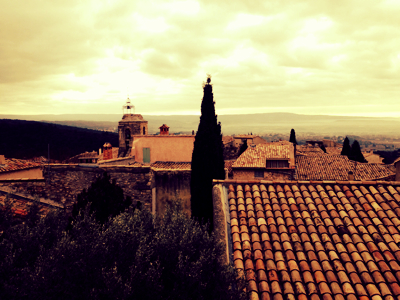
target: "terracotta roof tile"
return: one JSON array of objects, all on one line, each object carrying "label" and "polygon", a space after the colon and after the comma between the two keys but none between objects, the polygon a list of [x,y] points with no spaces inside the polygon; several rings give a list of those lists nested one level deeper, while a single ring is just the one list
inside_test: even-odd
[{"label": "terracotta roof tile", "polygon": [[246,151],[242,153],[232,166],[234,168],[266,168],[266,160],[280,159],[285,160],[289,160],[291,151],[293,151],[293,146],[291,143],[281,142],[276,142],[272,143],[266,144],[261,144],[253,146],[248,147]]},{"label": "terracotta roof tile", "polygon": [[[298,156],[296,159],[296,175],[299,180],[348,180],[348,172],[353,172],[356,180],[375,180],[384,178],[388,178],[396,174],[384,165],[379,164],[357,163],[348,159],[346,156],[338,155],[325,155],[323,156]],[[365,185],[375,184],[375,182],[364,182]]]},{"label": "terracotta roof tile", "polygon": [[157,170],[191,170],[191,162],[180,162],[160,161],[156,161],[158,162],[153,163],[150,165],[152,169]]},{"label": "terracotta roof tile", "polygon": [[[384,184],[342,181],[330,183],[291,182],[263,184],[241,184],[236,181],[228,181],[234,183],[230,188],[229,198],[238,201],[235,205],[230,205],[234,263],[237,269],[246,271],[247,290],[252,298],[277,299],[391,299],[400,297],[400,212],[399,183],[388,182]],[[244,195],[242,191],[246,194],[242,204],[237,204]],[[244,217],[240,219],[241,212]]]},{"label": "terracotta roof tile", "polygon": [[5,164],[0,164],[0,173],[6,172],[10,172],[39,167],[42,165],[41,163],[18,159],[13,158],[9,159],[5,158]]}]

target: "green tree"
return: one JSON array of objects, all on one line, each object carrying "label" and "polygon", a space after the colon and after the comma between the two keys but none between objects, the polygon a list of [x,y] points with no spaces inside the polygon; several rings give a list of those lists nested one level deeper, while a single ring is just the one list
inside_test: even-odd
[{"label": "green tree", "polygon": [[221,124],[217,122],[217,118],[215,111],[210,75],[203,87],[204,94],[201,106],[201,115],[197,133],[195,137],[193,153],[192,152],[191,175],[191,206],[192,216],[202,222],[209,222],[211,227],[213,222],[212,179],[225,179],[224,169],[223,148],[221,130]]},{"label": "green tree", "polygon": [[290,137],[289,141],[295,145],[297,145],[296,137],[295,132],[295,131],[296,130],[292,129],[291,128]]},{"label": "green tree", "polygon": [[221,264],[219,257],[225,254],[225,250],[213,234],[209,234],[204,226],[189,217],[178,207],[168,208],[163,218],[156,218],[147,210],[135,210],[132,205],[128,210],[118,215],[102,226],[87,207],[78,215],[71,229],[72,234],[67,234],[63,225],[63,216],[52,215],[42,218],[36,226],[32,228],[25,224],[14,226],[7,234],[7,238],[0,242],[0,299],[167,299],[245,299],[243,288],[243,280],[237,281],[238,274],[232,265]]},{"label": "green tree", "polygon": [[362,153],[361,150],[360,146],[357,140],[355,140],[352,145],[350,153],[348,157],[350,158],[348,159],[355,161],[365,163],[367,162]]},{"label": "green tree", "polygon": [[96,179],[87,190],[85,189],[77,196],[77,200],[73,207],[71,221],[75,219],[82,210],[82,213],[87,206],[90,208],[90,212],[93,212],[96,220],[103,224],[107,221],[110,216],[114,217],[126,209],[131,205],[132,201],[130,197],[124,197],[123,191],[116,183],[114,179],[111,183],[111,177],[105,171],[101,176]]},{"label": "green tree", "polygon": [[246,151],[248,147],[247,140],[248,139],[244,139],[243,143],[241,144],[238,152],[238,156],[239,156],[244,152]]},{"label": "green tree", "polygon": [[344,139],[342,148],[341,155],[349,156],[350,154],[351,149],[349,140],[347,136],[346,137],[345,139]]}]

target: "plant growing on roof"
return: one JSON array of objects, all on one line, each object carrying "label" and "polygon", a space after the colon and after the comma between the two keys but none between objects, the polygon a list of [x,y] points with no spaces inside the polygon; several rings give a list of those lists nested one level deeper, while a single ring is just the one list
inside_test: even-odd
[{"label": "plant growing on roof", "polygon": [[192,216],[202,222],[209,222],[212,228],[213,213],[212,190],[212,179],[225,179],[224,169],[223,148],[221,130],[221,124],[217,122],[217,117],[215,113],[215,109],[212,90],[211,78],[208,74],[207,82],[203,86],[204,94],[201,106],[201,115],[197,133],[195,137],[191,168],[191,204]]}]

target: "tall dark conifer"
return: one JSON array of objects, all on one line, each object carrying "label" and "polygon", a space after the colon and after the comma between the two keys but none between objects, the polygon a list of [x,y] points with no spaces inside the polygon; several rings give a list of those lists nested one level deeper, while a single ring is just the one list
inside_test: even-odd
[{"label": "tall dark conifer", "polygon": [[297,145],[296,137],[295,132],[295,131],[296,130],[292,129],[291,128],[290,137],[289,141],[295,145]]},{"label": "tall dark conifer", "polygon": [[192,155],[191,174],[191,206],[192,216],[203,222],[210,222],[211,229],[213,225],[212,179],[225,179],[223,152],[222,136],[221,131],[221,124],[217,122],[217,117],[215,113],[215,109],[212,90],[211,80],[210,75],[203,87],[204,94],[201,106],[201,115],[199,124],[194,143],[194,147]]},{"label": "tall dark conifer", "polygon": [[354,140],[353,145],[352,143],[351,150],[349,156],[348,156],[350,160],[351,160],[363,163],[367,162],[362,153],[361,150],[359,143],[357,140]]},{"label": "tall dark conifer", "polygon": [[342,148],[341,155],[349,156],[350,154],[351,149],[350,144],[348,137],[347,136],[344,140]]}]

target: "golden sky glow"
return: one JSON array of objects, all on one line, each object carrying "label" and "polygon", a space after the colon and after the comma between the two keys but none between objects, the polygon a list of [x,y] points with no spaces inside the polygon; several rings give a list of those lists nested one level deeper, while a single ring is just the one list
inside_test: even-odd
[{"label": "golden sky glow", "polygon": [[338,0],[249,1],[237,0],[130,1],[41,0],[0,0],[0,114],[120,113],[128,93],[139,114],[199,114],[202,95],[202,85],[207,73],[212,74],[217,114],[284,112],[308,114],[362,115],[371,116],[400,116],[400,0]]}]

